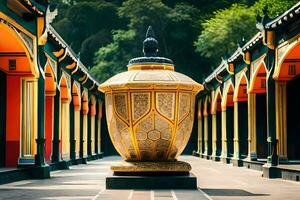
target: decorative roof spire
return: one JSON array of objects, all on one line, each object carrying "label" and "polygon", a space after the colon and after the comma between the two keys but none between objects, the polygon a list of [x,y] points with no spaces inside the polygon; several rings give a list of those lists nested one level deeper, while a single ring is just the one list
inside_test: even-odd
[{"label": "decorative roof spire", "polygon": [[158,52],[158,42],[155,38],[155,34],[151,26],[149,26],[146,34],[146,38],[143,43],[143,48],[144,56],[147,57],[156,57],[156,53]]}]

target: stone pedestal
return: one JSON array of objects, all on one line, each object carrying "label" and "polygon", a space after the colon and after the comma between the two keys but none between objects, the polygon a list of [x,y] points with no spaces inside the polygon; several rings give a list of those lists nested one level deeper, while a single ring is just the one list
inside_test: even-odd
[{"label": "stone pedestal", "polygon": [[106,178],[106,189],[197,189],[197,180],[195,176],[190,172],[191,166],[187,163],[179,161],[173,161],[151,162],[124,162],[126,161],[115,164],[111,168],[112,174]]},{"label": "stone pedestal", "polygon": [[272,164],[266,163],[267,164],[263,165],[263,177],[268,178],[281,178],[281,173],[280,169],[275,166],[270,165]]}]

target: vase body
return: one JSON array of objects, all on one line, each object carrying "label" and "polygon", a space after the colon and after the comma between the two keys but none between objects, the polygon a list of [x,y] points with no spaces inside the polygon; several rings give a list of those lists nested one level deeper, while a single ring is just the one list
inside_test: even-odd
[{"label": "vase body", "polygon": [[123,159],[127,161],[158,161],[175,160],[182,152],[188,143],[192,130],[194,118],[195,104],[195,98],[198,92],[203,89],[202,85],[197,83],[187,76],[174,71],[174,66],[169,64],[151,64],[135,65],[129,66],[128,71],[116,75],[98,87],[105,93],[106,109],[107,121],[110,137],[114,146]]}]

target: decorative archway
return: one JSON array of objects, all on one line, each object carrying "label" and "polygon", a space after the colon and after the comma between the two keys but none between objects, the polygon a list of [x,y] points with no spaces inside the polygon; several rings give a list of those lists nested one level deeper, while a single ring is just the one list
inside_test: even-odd
[{"label": "decorative archway", "polygon": [[260,159],[264,159],[265,162],[267,157],[267,146],[268,148],[267,141],[267,120],[266,87],[266,79],[268,71],[264,62],[265,56],[262,57],[253,62],[251,66],[251,71],[253,71],[249,85],[248,93],[249,109],[251,109],[247,112],[251,113],[249,121],[249,132],[251,139],[250,149],[251,149],[250,155],[252,160]]},{"label": "decorative archway", "polygon": [[253,73],[251,75],[250,85],[249,86],[248,93],[254,93],[258,94],[262,93],[266,93],[266,79],[268,70],[267,69],[264,60],[264,56],[263,56],[260,58],[252,64],[252,69]]},{"label": "decorative archway", "polygon": [[234,93],[234,97],[233,101],[236,102],[247,102],[248,98],[248,92],[247,94],[248,86],[248,80],[246,75],[244,71],[243,70],[237,79],[236,83],[236,87]]},{"label": "decorative archway", "polygon": [[70,116],[73,117],[74,117],[74,125],[73,123],[74,128],[74,132],[75,148],[75,158],[79,158],[80,146],[80,120],[81,102],[81,96],[80,87],[79,83],[75,82],[74,82],[72,86],[72,97],[74,109],[74,116]]},{"label": "decorative archway", "polygon": [[234,86],[231,79],[230,79],[225,82],[223,96],[221,105],[222,107],[222,148],[223,152],[222,156],[223,162],[229,162],[229,158],[234,156],[233,155],[233,146],[234,126],[234,104],[233,100],[234,92]]},{"label": "decorative archway", "polygon": [[94,96],[92,95],[91,94],[90,103],[90,113],[89,111],[90,119],[90,125],[89,123],[90,129],[90,151],[91,155],[95,155],[95,144],[96,132],[95,128],[96,124],[96,100]]},{"label": "decorative archway", "polygon": [[299,37],[292,42],[282,44],[277,50],[276,65],[276,69],[273,77],[276,81],[275,89],[276,103],[276,130],[278,142],[278,151],[280,160],[300,160],[300,141],[298,140],[300,128],[299,123],[297,117],[300,111],[298,104],[300,100],[300,96],[298,91],[300,86],[300,80],[299,76],[300,72],[300,39]]},{"label": "decorative archway", "polygon": [[222,110],[221,104],[222,102],[222,94],[220,88],[220,87],[216,89],[214,97],[212,104],[212,114],[216,114],[217,112]]},{"label": "decorative archway", "polygon": [[211,97],[212,96],[208,95],[204,98],[203,110],[204,126],[204,152],[203,156],[208,159],[209,159],[212,152],[212,123],[211,106]]},{"label": "decorative archway", "polygon": [[82,94],[82,106],[81,115],[82,121],[81,126],[82,124],[81,142],[81,148],[80,146],[81,152],[81,157],[85,158],[86,156],[87,158],[87,151],[88,133],[88,122],[89,104],[88,92],[85,88]]},{"label": "decorative archway", "polygon": [[234,125],[234,146],[235,158],[240,159],[246,158],[248,155],[248,92],[247,94],[248,86],[248,80],[244,70],[241,73],[236,76],[236,87],[234,93],[234,97],[233,99],[235,108]]},{"label": "decorative archway", "polygon": [[[0,117],[2,124],[0,128],[0,166],[15,167],[18,165],[29,165],[34,164],[34,156],[36,153],[36,144],[35,140],[37,135],[37,79],[39,76],[39,72],[35,64],[36,56],[34,43],[35,37],[28,32],[7,16],[0,12],[0,35],[1,39],[0,44],[0,94]],[[32,49],[27,48],[31,40]],[[28,40],[23,39],[28,38]]]},{"label": "decorative archway", "polygon": [[221,104],[222,100],[222,96],[220,88],[218,88],[215,92],[213,101],[212,106],[212,143],[213,141],[212,148],[212,159],[216,161],[219,161],[220,159],[222,148],[222,108]]},{"label": "decorative archway", "polygon": [[48,60],[45,66],[44,70],[45,74],[45,125],[45,140],[46,138],[45,145],[45,158],[47,162],[50,162],[51,158],[52,150],[52,143],[54,127],[54,97],[56,94],[56,82],[54,73],[50,64]]},{"label": "decorative archway", "polygon": [[198,102],[197,113],[197,131],[198,135],[197,142],[197,150],[195,154],[199,155],[198,156],[202,155],[203,151],[203,143],[202,145],[203,139],[203,112],[202,114],[203,108],[203,97],[202,97],[198,100],[197,104]]},{"label": "decorative archway", "polygon": [[102,100],[98,100],[98,105],[97,103],[98,111],[97,113],[98,117],[98,122],[97,120],[98,126],[96,127],[98,127],[97,131],[98,141],[98,154],[102,153],[102,144],[101,146],[102,140],[102,130],[101,132],[102,128],[101,130],[102,123],[103,109],[103,102]]},{"label": "decorative archway", "polygon": [[69,160],[70,158],[70,111],[71,93],[70,82],[68,76],[63,71],[61,78],[59,86],[60,90],[60,142],[60,148],[61,156],[62,160]]}]

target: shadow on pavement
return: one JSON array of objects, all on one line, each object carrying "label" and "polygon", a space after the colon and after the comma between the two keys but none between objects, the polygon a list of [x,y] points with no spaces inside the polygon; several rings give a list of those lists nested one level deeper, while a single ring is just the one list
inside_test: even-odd
[{"label": "shadow on pavement", "polygon": [[245,190],[237,189],[216,189],[202,188],[200,189],[208,195],[211,196],[270,196],[270,194],[256,194],[249,192]]}]

